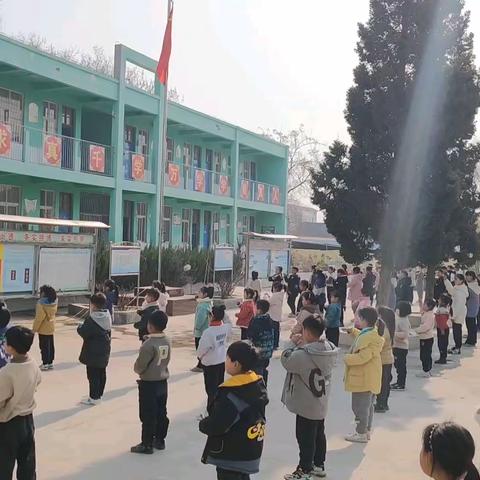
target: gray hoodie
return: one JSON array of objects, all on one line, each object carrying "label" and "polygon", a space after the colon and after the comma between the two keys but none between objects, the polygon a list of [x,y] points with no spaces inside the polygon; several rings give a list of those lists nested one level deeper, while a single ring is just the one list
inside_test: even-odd
[{"label": "gray hoodie", "polygon": [[100,310],[96,311],[92,311],[90,312],[90,316],[94,322],[98,324],[103,330],[110,331],[112,327],[112,321],[110,313],[108,310]]},{"label": "gray hoodie", "polygon": [[328,401],[331,385],[331,375],[336,362],[338,350],[332,343],[326,340],[321,340],[301,347],[290,346],[282,353],[281,362],[287,372],[282,395],[282,401],[290,412],[312,420],[321,420],[326,418],[328,406]]}]

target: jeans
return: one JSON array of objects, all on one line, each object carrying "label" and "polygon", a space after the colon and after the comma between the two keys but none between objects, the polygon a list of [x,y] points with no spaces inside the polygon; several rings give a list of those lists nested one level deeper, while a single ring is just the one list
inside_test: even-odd
[{"label": "jeans", "polygon": [[324,465],[326,456],[327,446],[327,442],[325,434],[324,420],[312,420],[296,415],[296,436],[299,447],[299,466],[303,471],[308,472],[312,471],[314,466],[320,467]]},{"label": "jeans", "polygon": [[470,345],[476,345],[477,341],[477,318],[475,317],[467,317],[466,319],[466,323],[468,334],[467,338],[466,343]]},{"label": "jeans", "polygon": [[420,340],[420,359],[422,363],[422,367],[424,372],[430,372],[432,368],[432,350],[434,339],[432,338],[430,339]]},{"label": "jeans", "polygon": [[266,386],[268,382],[268,368],[270,361],[269,359],[259,359],[253,369],[254,372],[258,375],[262,376],[265,384]]},{"label": "jeans", "polygon": [[326,331],[326,338],[336,346],[338,347],[339,343],[339,339],[340,331],[338,327],[334,328],[327,328]]},{"label": "jeans", "polygon": [[454,323],[453,324],[453,336],[455,344],[455,348],[459,350],[461,350],[462,344],[462,328],[463,328],[462,324]]},{"label": "jeans", "polygon": [[276,321],[272,321],[273,325],[274,341],[274,349],[278,349],[279,345],[280,333],[280,323]]},{"label": "jeans", "polygon": [[408,350],[399,348],[393,348],[394,360],[394,364],[397,374],[397,384],[402,387],[405,387],[407,374],[406,359],[408,354]]},{"label": "jeans", "polygon": [[139,402],[139,416],[142,423],[142,444],[148,447],[152,447],[154,440],[161,442],[165,440],[168,431],[169,421],[167,414],[168,385],[166,380],[160,381],[146,381],[138,380]]},{"label": "jeans", "polygon": [[35,456],[34,423],[32,414],[24,416],[17,416],[5,423],[0,423],[0,479],[5,480],[9,480],[13,478],[13,473],[16,462],[17,465],[17,480],[36,480],[36,460]]},{"label": "jeans", "polygon": [[388,401],[390,393],[390,384],[392,380],[392,364],[386,364],[382,366],[382,383],[381,390],[376,399],[376,405],[380,408],[384,408],[388,407]]},{"label": "jeans", "polygon": [[298,294],[294,293],[296,294],[289,294],[287,299],[287,303],[290,309],[292,314],[295,314],[296,310],[296,301]]},{"label": "jeans", "polygon": [[103,396],[106,383],[106,368],[88,367],[87,365],[87,376],[89,383],[89,395],[91,399],[98,400]]},{"label": "jeans", "polygon": [[224,382],[225,370],[225,363],[209,366],[204,366],[203,369],[204,380],[205,390],[207,394],[207,412],[211,415],[215,396],[218,390],[218,386]]},{"label": "jeans", "polygon": [[437,337],[438,347],[440,354],[440,360],[445,361],[446,361],[447,357],[448,346],[449,340],[449,328],[447,328],[443,331],[437,328]]},{"label": "jeans", "polygon": [[356,432],[360,434],[365,434],[371,430],[373,421],[374,407],[375,395],[370,392],[359,392],[357,393],[352,393],[352,409],[355,416],[356,428]]},{"label": "jeans", "polygon": [[250,480],[250,476],[247,474],[242,473],[238,472],[225,470],[221,468],[217,467],[217,480]]},{"label": "jeans", "polygon": [[39,334],[39,345],[41,353],[42,361],[43,365],[49,365],[53,364],[55,354],[54,339],[54,335],[45,335]]}]

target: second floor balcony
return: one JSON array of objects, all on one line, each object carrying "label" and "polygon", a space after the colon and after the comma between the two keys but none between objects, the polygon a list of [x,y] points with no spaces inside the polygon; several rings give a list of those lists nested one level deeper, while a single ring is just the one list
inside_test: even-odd
[{"label": "second floor balcony", "polygon": [[152,183],[152,178],[151,159],[149,155],[137,152],[125,150],[123,157],[123,163],[124,179],[139,182],[148,183]]},{"label": "second floor balcony", "polygon": [[238,197],[242,200],[281,206],[283,202],[281,190],[279,186],[248,179],[240,179],[238,187]]}]

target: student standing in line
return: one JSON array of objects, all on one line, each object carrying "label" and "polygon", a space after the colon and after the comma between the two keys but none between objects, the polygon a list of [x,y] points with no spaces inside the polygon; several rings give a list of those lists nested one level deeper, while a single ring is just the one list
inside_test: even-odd
[{"label": "student standing in line", "polygon": [[113,306],[117,306],[118,302],[119,294],[119,290],[114,280],[108,279],[104,281],[104,286],[103,290],[106,297],[107,304],[106,305],[109,312],[112,317],[113,314]]},{"label": "student standing in line", "polygon": [[274,330],[274,350],[277,350],[279,347],[280,331],[280,326],[282,321],[283,315],[283,307],[285,292],[282,284],[277,282],[273,284],[272,289],[273,293],[270,294],[269,302],[270,306],[269,310],[269,314],[274,323],[273,322]]},{"label": "student standing in line", "polygon": [[432,351],[434,340],[435,318],[435,314],[434,310],[436,306],[436,302],[432,299],[426,299],[423,306],[423,311],[421,317],[421,322],[419,327],[415,329],[420,341],[420,357],[422,364],[423,372],[418,374],[417,377],[426,378],[430,378],[432,375],[431,371],[432,367]]},{"label": "student standing in line", "polygon": [[329,305],[331,302],[331,295],[335,288],[336,272],[335,267],[331,266],[329,266],[327,271],[326,278],[327,297],[328,303]]},{"label": "student standing in line", "polygon": [[158,306],[159,310],[166,313],[167,309],[168,302],[170,297],[166,289],[166,287],[165,283],[156,280],[152,282],[152,287],[158,290],[160,293],[158,300]]},{"label": "student standing in line", "polygon": [[373,266],[369,265],[366,269],[366,273],[364,279],[363,277],[363,281],[362,290],[364,290],[366,295],[370,298],[371,304],[373,304],[373,300],[375,293],[376,276],[373,272]]},{"label": "student standing in line", "polygon": [[255,307],[255,301],[256,291],[250,288],[246,288],[244,291],[244,301],[240,305],[240,311],[237,313],[235,315],[237,319],[236,325],[240,327],[241,333],[241,340],[247,340],[247,331],[251,321],[255,315],[256,312]]},{"label": "student standing in line", "polygon": [[[196,300],[197,301],[194,324],[194,329],[195,349],[197,349],[203,332],[208,328],[209,324],[212,306],[212,302],[209,296],[209,288],[205,286],[201,288]],[[197,365],[191,369],[192,372],[199,373],[203,371],[203,368],[200,360],[198,359]]]},{"label": "student standing in line", "polygon": [[139,401],[139,414],[142,425],[141,443],[131,448],[131,453],[144,454],[153,454],[154,449],[165,450],[165,440],[168,431],[169,421],[167,414],[168,384],[169,372],[168,368],[171,356],[171,342],[164,332],[168,322],[168,318],[165,312],[157,310],[149,316],[147,325],[148,335],[140,349],[139,354],[134,366],[134,371],[141,377],[138,381]]},{"label": "student standing in line", "polygon": [[136,313],[140,316],[140,320],[134,323],[134,328],[138,330],[139,341],[143,342],[148,334],[148,321],[150,317],[155,311],[159,310],[158,302],[160,295],[160,291],[157,289],[152,287],[145,291],[145,299],[141,307]]},{"label": "student standing in line", "polygon": [[411,327],[409,317],[411,314],[411,304],[406,301],[397,302],[395,325],[396,323],[393,347],[394,360],[394,364],[397,374],[397,381],[391,385],[391,390],[400,391],[404,391],[406,386],[407,368],[406,364],[409,347],[409,332]]},{"label": "student standing in line", "polygon": [[211,413],[215,396],[217,392],[218,386],[224,382],[225,368],[225,362],[228,339],[231,333],[231,325],[223,323],[225,312],[225,305],[217,305],[212,307],[212,311],[210,325],[202,334],[197,351],[197,356],[203,365],[204,383],[207,396],[207,413]]},{"label": "student standing in line", "polygon": [[345,437],[346,441],[357,443],[367,443],[370,439],[373,421],[375,396],[381,391],[382,371],[381,351],[385,340],[379,336],[376,326],[378,315],[375,309],[371,307],[365,307],[359,313],[361,331],[354,328],[348,330],[354,339],[350,352],[344,356],[345,368],[345,390],[352,393],[352,409],[355,416],[356,430],[353,434]]},{"label": "student standing in line", "polygon": [[342,309],[341,326],[344,322],[344,314],[346,307],[347,292],[348,278],[346,270],[342,269],[337,269],[337,277],[335,283],[335,289],[339,295],[341,306],[342,304]]},{"label": "student standing in line", "polygon": [[291,332],[290,339],[295,345],[300,346],[303,344],[303,321],[308,317],[315,314],[319,314],[319,310],[318,305],[315,304],[315,297],[312,291],[306,291],[303,295],[303,306],[300,312],[298,313],[296,323],[292,328]]},{"label": "student standing in line", "polygon": [[440,298],[441,295],[447,293],[445,285],[445,275],[443,270],[442,269],[438,269],[435,273],[434,293],[433,298],[438,302]]},{"label": "student standing in line", "polygon": [[395,333],[395,312],[391,309],[387,307],[379,307],[378,309],[379,319],[377,325],[378,334],[384,338],[384,344],[381,352],[382,370],[382,379],[381,390],[376,398],[375,413],[386,413],[389,409],[388,401],[390,394],[390,386],[392,379],[392,368],[394,360],[393,351],[393,341]]},{"label": "student standing in line", "polygon": [[295,318],[296,306],[296,299],[299,294],[299,290],[300,278],[298,274],[298,267],[292,267],[292,271],[290,275],[286,277],[287,291],[287,303],[291,311],[288,317]]},{"label": "student standing in line", "polygon": [[326,340],[321,340],[325,327],[321,319],[311,316],[303,321],[303,347],[289,347],[282,353],[281,362],[287,372],[282,395],[282,401],[290,412],[296,414],[296,436],[299,448],[299,463],[294,473],[284,476],[285,480],[311,479],[311,475],[318,477],[326,477],[325,464],[327,448],[327,440],[325,434],[325,419],[327,415],[328,401],[330,393],[332,372],[336,362],[338,351],[334,344]]},{"label": "student standing in line", "polygon": [[276,283],[281,283],[283,288],[283,282],[284,278],[283,273],[283,267],[279,266],[277,266],[273,275],[268,278],[269,281],[272,282],[272,293],[274,292],[273,287]]},{"label": "student standing in line", "polygon": [[455,286],[447,279],[445,279],[445,286],[449,294],[452,298],[452,324],[455,346],[448,351],[449,354],[461,354],[463,325],[467,315],[467,306],[468,290],[465,278],[462,274],[457,274],[455,277]]},{"label": "student standing in line", "polygon": [[351,302],[352,308],[354,304],[358,304],[358,302],[362,296],[361,292],[363,287],[363,275],[359,266],[355,266],[352,273],[348,278],[348,298]]},{"label": "student standing in line", "polygon": [[446,364],[447,362],[448,345],[449,341],[450,323],[450,309],[451,299],[448,294],[445,293],[440,296],[438,305],[434,312],[437,331],[437,341],[440,357],[434,364]]},{"label": "student standing in line", "polygon": [[338,348],[339,342],[339,338],[341,322],[342,310],[341,300],[339,295],[336,291],[332,291],[330,295],[330,304],[326,308],[325,320],[326,334],[326,338],[331,342]]},{"label": "student standing in line", "polygon": [[39,343],[42,359],[42,364],[39,368],[43,371],[52,370],[55,354],[54,340],[55,324],[55,319],[57,311],[57,294],[54,288],[48,285],[43,285],[40,289],[40,297],[37,303],[35,318],[32,329],[39,337]]},{"label": "student standing in line", "polygon": [[36,406],[34,395],[37,388],[41,381],[41,373],[35,362],[28,355],[34,339],[34,333],[26,327],[14,326],[6,331],[6,351],[12,360],[5,367],[0,369],[0,479],[9,480],[13,478],[14,469],[16,464],[18,480],[36,480],[35,444],[34,433],[35,429],[32,413]]},{"label": "student standing in line", "polygon": [[257,292],[257,296],[261,296],[260,295],[262,291],[262,286],[260,278],[259,280],[259,275],[257,271],[252,271],[251,273],[251,277],[252,277],[249,281],[247,286],[253,290]]},{"label": "student standing in line", "polygon": [[106,383],[106,369],[109,362],[111,350],[111,327],[112,323],[110,314],[106,306],[106,296],[102,293],[96,293],[90,297],[90,312],[83,324],[78,327],[77,331],[83,340],[79,361],[86,366],[88,382],[89,382],[89,395],[85,398],[81,400],[81,404],[92,406],[99,404],[103,396]]},{"label": "student standing in line", "polygon": [[299,299],[297,303],[296,313],[298,314],[302,309],[303,305],[303,294],[310,291],[310,286],[308,281],[306,280],[301,280],[299,286]]},{"label": "student standing in line", "polygon": [[468,334],[466,341],[464,345],[468,347],[477,345],[477,316],[479,312],[480,302],[480,287],[478,279],[474,271],[467,271],[465,275],[469,295],[467,301],[467,310],[466,323]]},{"label": "student standing in line", "polygon": [[10,326],[10,321],[11,315],[4,302],[0,302],[0,368],[4,367],[10,360],[10,356],[7,352],[6,343],[6,333]]},{"label": "student standing in line", "polygon": [[369,293],[370,292],[363,287],[362,287],[361,291],[361,295],[358,300],[355,304],[352,304],[352,309],[354,312],[354,324],[355,328],[359,329],[359,321],[360,323],[358,312],[362,309],[371,306],[371,299]]}]

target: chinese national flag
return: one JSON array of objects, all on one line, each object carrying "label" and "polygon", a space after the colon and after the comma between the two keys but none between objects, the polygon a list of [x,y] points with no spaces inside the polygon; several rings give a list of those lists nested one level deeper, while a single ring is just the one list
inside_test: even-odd
[{"label": "chinese national flag", "polygon": [[171,53],[172,45],[172,29],[173,7],[173,2],[169,0],[169,11],[166,29],[165,30],[162,49],[159,61],[156,72],[160,83],[166,85],[168,78],[169,62]]}]

